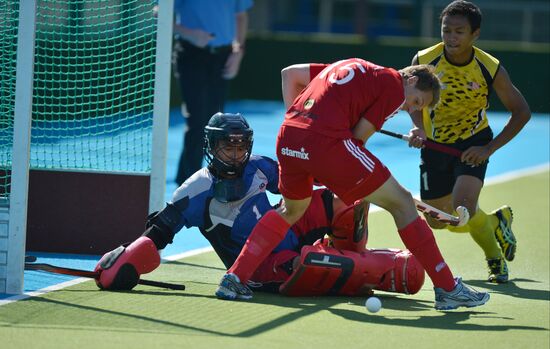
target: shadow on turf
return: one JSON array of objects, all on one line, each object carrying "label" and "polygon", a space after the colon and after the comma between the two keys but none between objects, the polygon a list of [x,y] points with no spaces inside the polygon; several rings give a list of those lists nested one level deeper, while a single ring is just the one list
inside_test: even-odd
[{"label": "shadow on turf", "polygon": [[544,300],[548,301],[550,298],[550,291],[547,290],[522,288],[519,285],[530,283],[536,283],[540,284],[542,282],[536,280],[515,278],[504,284],[494,284],[486,281],[474,280],[469,280],[467,284],[477,287],[490,289],[490,293],[497,293],[508,296],[519,298],[538,300]]},{"label": "shadow on turf", "polygon": [[[330,309],[334,314],[347,320],[402,327],[414,327],[436,329],[462,331],[498,331],[521,330],[526,330],[530,331],[535,330],[547,331],[547,328],[530,326],[522,326],[509,324],[507,325],[484,325],[464,322],[473,317],[492,317],[490,312],[470,311],[463,310],[442,312],[440,316],[418,316],[414,315],[409,318],[403,316],[395,317],[386,317],[381,314],[369,314],[342,309]],[[513,321],[513,319],[508,320]]]},{"label": "shadow on turf", "polygon": [[495,317],[494,313],[474,310],[464,310],[467,308],[462,308],[452,311],[439,312],[440,316],[433,316],[433,312],[428,316],[418,316],[418,311],[429,310],[433,309],[433,302],[393,297],[392,296],[382,297],[378,295],[381,299],[383,303],[383,309],[399,310],[403,312],[414,311],[415,313],[410,315],[402,314],[395,316],[384,316],[383,313],[377,314],[370,314],[364,310],[364,305],[361,299],[353,303],[360,307],[361,311],[354,311],[346,309],[328,309],[334,314],[347,320],[403,327],[415,327],[448,330],[469,331],[507,331],[511,329],[522,330],[538,330],[547,331],[547,328],[540,327],[513,325],[483,325],[465,322],[472,317],[479,318]]},{"label": "shadow on turf", "polygon": [[[433,302],[399,297],[388,295],[377,295],[383,300],[383,309],[381,313],[375,314],[370,314],[364,309],[364,297],[351,298],[347,297],[285,297],[275,294],[257,292],[252,300],[244,302],[233,302],[237,308],[240,303],[266,304],[292,310],[277,318],[262,322],[238,333],[228,333],[207,328],[186,324],[179,315],[173,318],[166,312],[162,318],[130,313],[93,306],[40,297],[34,298],[26,301],[71,308],[80,311],[82,317],[90,316],[95,319],[100,315],[114,316],[108,320],[108,331],[114,332],[121,331],[125,332],[132,331],[133,326],[128,326],[127,320],[138,320],[135,331],[142,332],[147,328],[146,322],[156,325],[161,324],[167,326],[167,332],[191,331],[213,335],[243,338],[252,337],[265,332],[270,331],[323,311],[327,311],[348,321],[386,325],[450,330],[469,331],[549,330],[541,327],[509,325],[483,325],[464,322],[473,317],[494,317],[493,313],[480,311],[462,310],[451,312],[440,312],[436,317],[432,311]],[[127,293],[135,295],[192,297],[215,300],[215,296],[198,293],[143,290],[135,289],[131,291],[122,291],[116,293]],[[399,310],[402,314],[391,316],[384,316],[383,310]],[[357,307],[357,310],[339,308],[335,306],[346,303]],[[430,315],[422,316],[417,314],[423,311],[430,311]],[[125,326],[118,328],[116,318]],[[97,315],[86,315],[85,311],[99,314]],[[56,325],[57,330],[63,326]],[[75,327],[67,325],[71,330]]]},{"label": "shadow on turf", "polygon": [[[493,317],[493,313],[480,311],[464,310],[465,308],[453,311],[439,312],[440,316],[433,316],[432,312],[427,316],[418,316],[418,311],[433,311],[433,302],[390,296],[384,296],[376,295],[383,301],[383,309],[391,309],[406,312],[416,312],[409,316],[403,313],[398,316],[386,317],[382,313],[376,314],[370,314],[365,310],[363,297],[356,297],[352,298],[344,297],[295,298],[269,294],[256,293],[252,302],[269,304],[296,309],[300,309],[267,324],[262,325],[244,332],[240,335],[254,335],[266,330],[276,327],[320,311],[328,311],[347,320],[388,325],[450,330],[495,331],[507,331],[511,329],[522,330],[549,330],[542,327],[506,325],[484,325],[465,323],[471,316],[484,317]],[[331,307],[344,303],[357,305],[359,310],[340,309]]]},{"label": "shadow on turf", "polygon": [[[226,333],[195,327],[172,321],[164,320],[147,316],[143,316],[135,314],[132,314],[95,307],[65,302],[58,300],[48,299],[39,297],[41,298],[35,298],[31,301],[48,303],[57,306],[64,306],[78,309],[80,311],[90,311],[118,317],[128,318],[145,322],[150,322],[153,324],[162,324],[167,326],[172,329],[176,328],[223,336],[227,336]],[[113,325],[112,319],[108,328],[102,328],[101,331],[122,332],[129,332],[128,328],[117,329],[117,327]],[[148,332],[147,329],[141,326],[135,329],[136,332]],[[149,294],[157,294],[160,292],[142,292]],[[68,329],[75,330],[74,326],[67,326]],[[62,328],[62,326],[56,325],[55,328]],[[84,327],[81,329],[90,329]]]}]

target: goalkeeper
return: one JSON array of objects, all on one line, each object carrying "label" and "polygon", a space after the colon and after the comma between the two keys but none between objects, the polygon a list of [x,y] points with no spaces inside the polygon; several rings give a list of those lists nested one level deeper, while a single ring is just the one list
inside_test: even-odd
[{"label": "goalkeeper", "polygon": [[[270,158],[252,155],[253,131],[241,114],[216,113],[205,128],[204,154],[208,164],[189,178],[174,192],[172,200],[162,211],[150,215],[144,235],[126,247],[122,246],[104,255],[95,268],[101,275],[95,280],[100,288],[112,290],[133,288],[137,283],[140,275],[154,270],[160,263],[159,250],[171,243],[175,234],[184,227],[198,227],[227,268],[233,264],[258,220],[267,212],[273,209],[265,192],[278,193],[278,164]],[[286,234],[284,239],[259,266],[247,285],[239,285],[238,298],[247,299],[252,297],[252,289],[264,291],[277,291],[290,296],[341,295],[367,295],[374,289],[403,293],[414,294],[423,286],[425,271],[409,251],[394,249],[366,249],[368,204],[359,202],[348,207],[327,189],[319,189],[314,192],[312,203],[304,216]]]}]

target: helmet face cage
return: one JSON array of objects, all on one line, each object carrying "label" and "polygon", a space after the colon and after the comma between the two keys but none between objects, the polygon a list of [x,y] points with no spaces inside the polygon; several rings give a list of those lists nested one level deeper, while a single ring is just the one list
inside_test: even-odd
[{"label": "helmet face cage", "polygon": [[[235,177],[241,175],[250,157],[253,143],[253,131],[245,119],[239,114],[217,113],[210,120],[208,124],[205,128],[205,134],[204,155],[210,169],[217,176],[229,178]],[[245,146],[246,152],[239,158],[235,158],[233,154],[224,152],[224,147],[219,145],[223,140],[225,145]],[[231,158],[231,161],[226,160]]]}]

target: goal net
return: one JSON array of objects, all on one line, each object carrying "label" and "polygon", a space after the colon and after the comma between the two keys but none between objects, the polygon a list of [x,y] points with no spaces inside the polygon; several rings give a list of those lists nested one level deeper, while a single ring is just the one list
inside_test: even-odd
[{"label": "goal net", "polygon": [[[158,14],[154,10],[157,0],[36,0],[34,19],[19,12],[20,0],[7,0],[0,3],[0,75],[2,79],[0,129],[0,192],[7,212],[13,199],[11,167],[14,156],[21,156],[13,148],[17,76],[16,64],[22,60],[17,55],[20,21],[34,21],[34,45],[32,81],[32,118],[29,135],[30,144],[27,201],[26,250],[34,251],[100,254],[140,235],[148,212],[160,209],[164,194],[166,133],[168,112],[172,1],[162,1]],[[12,247],[9,242],[11,219],[7,216],[7,234],[0,238],[7,240],[5,252],[1,251],[2,244],[0,239],[0,263],[10,264]],[[5,218],[0,207],[0,222]]]}]

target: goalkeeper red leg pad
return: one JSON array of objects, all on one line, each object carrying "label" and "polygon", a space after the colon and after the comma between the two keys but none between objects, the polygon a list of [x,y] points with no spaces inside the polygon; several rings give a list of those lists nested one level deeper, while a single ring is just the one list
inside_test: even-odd
[{"label": "goalkeeper red leg pad", "polygon": [[99,288],[110,290],[129,290],[136,286],[139,280],[139,276],[150,272],[157,268],[160,264],[160,257],[155,244],[149,237],[142,236],[126,247],[121,246],[105,254],[96,265],[95,270],[99,275],[95,280]]},{"label": "goalkeeper red leg pad", "polygon": [[332,246],[335,248],[349,251],[362,252],[366,250],[366,245],[368,237],[368,226],[367,222],[369,206],[368,202],[357,201],[354,205],[345,207],[335,213],[331,225],[332,234],[331,235]]},{"label": "goalkeeper red leg pad", "polygon": [[228,271],[228,273],[232,273],[237,275],[244,285],[251,277],[258,267],[273,250],[282,240],[291,226],[274,210],[270,210],[260,219],[249,236],[236,260]]},{"label": "goalkeeper red leg pad", "polygon": [[280,284],[286,281],[292,273],[294,259],[300,255],[293,250],[283,250],[271,253],[259,266],[250,279],[254,282],[263,284],[270,283],[276,283]]},{"label": "goalkeeper red leg pad", "polygon": [[354,267],[354,260],[348,256],[333,248],[319,244],[311,246],[304,246],[301,251],[299,263],[294,269],[288,280],[280,286],[279,291],[282,295],[299,297],[302,296],[311,296],[338,295],[342,287],[346,285],[353,273]]},{"label": "goalkeeper red leg pad", "polygon": [[299,263],[287,281],[281,285],[279,291],[286,296],[319,296],[330,295],[363,296],[368,295],[372,289],[404,293],[415,293],[422,287],[424,280],[422,267],[413,259],[409,257],[410,253],[396,249],[374,250],[376,252],[369,250],[359,253],[353,251],[339,250],[319,244],[312,246],[303,246],[301,253]]},{"label": "goalkeeper red leg pad", "polygon": [[[383,291],[410,294],[416,294],[423,286],[425,278],[425,271],[417,259],[413,256],[411,252],[407,250],[391,249],[368,249],[368,254],[374,259],[378,261],[384,260],[387,265],[383,268],[387,269],[378,285],[374,287],[374,289]],[[387,270],[388,265],[393,267]]]}]

